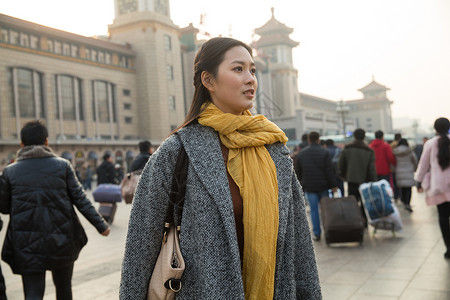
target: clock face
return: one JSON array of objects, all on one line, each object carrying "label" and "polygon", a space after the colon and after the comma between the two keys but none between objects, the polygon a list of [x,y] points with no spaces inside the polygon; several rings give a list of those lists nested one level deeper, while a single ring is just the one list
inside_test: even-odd
[{"label": "clock face", "polygon": [[124,14],[132,12],[137,11],[138,5],[137,0],[118,0],[119,15],[120,14]]}]

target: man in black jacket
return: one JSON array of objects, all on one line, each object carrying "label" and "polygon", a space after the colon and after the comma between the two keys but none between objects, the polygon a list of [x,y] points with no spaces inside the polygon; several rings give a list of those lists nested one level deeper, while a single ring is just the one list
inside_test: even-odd
[{"label": "man in black jacket", "polygon": [[103,183],[112,184],[116,184],[115,180],[116,172],[114,165],[112,162],[112,158],[110,153],[109,152],[105,152],[103,156],[103,161],[97,169],[96,171],[97,173],[97,184],[105,184]]},{"label": "man in black jacket", "polygon": [[321,198],[329,195],[328,191],[330,188],[334,192],[338,190],[332,164],[330,152],[320,145],[319,133],[314,131],[309,133],[309,145],[304,150],[300,151],[296,158],[298,170],[297,176],[301,183],[307,200],[310,206],[311,221],[313,226],[314,240],[319,242],[321,233],[319,210],[319,202]]},{"label": "man in black jacket", "polygon": [[74,209],[74,204],[83,216],[104,236],[109,235],[110,228],[94,208],[76,177],[75,172],[69,161],[59,157],[48,147],[48,130],[40,121],[33,121],[26,124],[21,131],[21,148],[18,152],[16,161],[5,168],[3,174],[3,179],[0,191],[0,213],[10,214],[10,223],[7,230],[2,252],[2,259],[10,265],[14,274],[21,274],[26,299],[42,299],[44,294],[46,270],[51,270],[53,279],[56,289],[57,299],[72,299],[71,282],[74,264],[82,248],[87,242],[87,237]]},{"label": "man in black jacket", "polygon": [[130,173],[138,170],[142,170],[145,166],[151,155],[151,144],[148,140],[139,142],[139,146],[140,152],[131,164],[129,171]]}]

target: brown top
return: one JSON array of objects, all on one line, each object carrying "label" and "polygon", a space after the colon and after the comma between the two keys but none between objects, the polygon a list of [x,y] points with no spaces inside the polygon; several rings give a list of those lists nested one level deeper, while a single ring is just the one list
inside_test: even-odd
[{"label": "brown top", "polygon": [[[227,170],[227,175],[233,204],[236,228],[237,239],[239,248],[241,263],[242,267],[243,255],[244,239],[243,216],[243,201],[240,192],[239,188]],[[221,149],[225,165],[227,167],[229,149],[225,147],[221,141],[220,142]]]}]

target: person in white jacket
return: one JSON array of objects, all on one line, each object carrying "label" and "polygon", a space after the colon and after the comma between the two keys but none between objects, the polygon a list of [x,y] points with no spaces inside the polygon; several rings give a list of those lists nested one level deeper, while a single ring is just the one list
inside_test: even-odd
[{"label": "person in white jacket", "polygon": [[426,191],[426,201],[428,205],[437,205],[439,217],[439,223],[445,245],[447,250],[444,254],[445,259],[450,259],[450,169],[450,134],[449,136],[450,123],[447,118],[438,118],[433,125],[438,135],[425,142],[424,149],[419,164],[415,179],[418,183],[418,192]]}]

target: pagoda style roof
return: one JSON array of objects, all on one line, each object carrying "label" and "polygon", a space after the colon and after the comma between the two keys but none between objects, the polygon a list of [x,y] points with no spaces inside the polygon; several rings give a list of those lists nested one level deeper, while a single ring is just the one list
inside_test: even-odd
[{"label": "pagoda style roof", "polygon": [[274,33],[282,33],[289,34],[293,32],[293,28],[289,27],[277,20],[274,16],[274,9],[275,8],[271,7],[272,15],[271,19],[262,26],[258,28],[254,29],[254,32],[259,35],[262,36]]},{"label": "pagoda style roof", "polygon": [[391,89],[385,86],[380,84],[373,79],[372,78],[372,82],[371,82],[367,85],[362,88],[361,88],[357,90],[363,92],[374,91],[386,91]]}]

